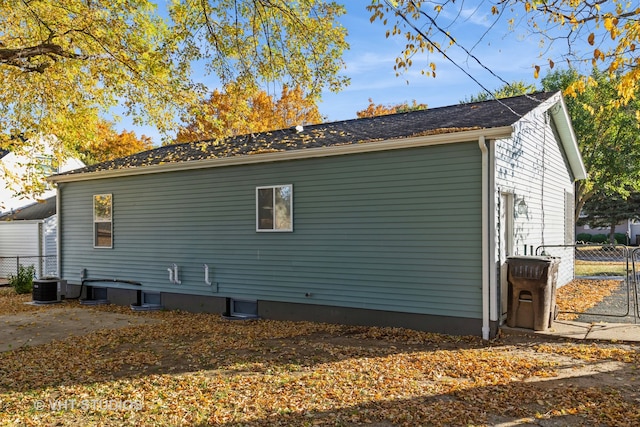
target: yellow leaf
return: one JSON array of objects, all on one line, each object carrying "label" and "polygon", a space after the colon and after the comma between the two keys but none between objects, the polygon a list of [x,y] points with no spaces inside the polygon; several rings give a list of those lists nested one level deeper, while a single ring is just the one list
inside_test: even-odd
[{"label": "yellow leaf", "polygon": [[537,65],[533,68],[535,68],[534,73],[534,78],[536,78],[536,80],[539,76],[540,68],[541,67]]},{"label": "yellow leaf", "polygon": [[607,31],[611,31],[615,26],[615,23],[614,19],[610,17],[606,17],[604,20],[604,26]]}]

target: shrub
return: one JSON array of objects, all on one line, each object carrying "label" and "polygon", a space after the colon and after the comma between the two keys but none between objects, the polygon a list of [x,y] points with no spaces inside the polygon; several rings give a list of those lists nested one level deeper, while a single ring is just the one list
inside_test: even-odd
[{"label": "shrub", "polygon": [[627,243],[627,235],[624,233],[615,233],[614,235],[616,242],[616,243],[626,245]]},{"label": "shrub", "polygon": [[594,243],[607,243],[608,241],[608,236],[604,234],[596,234],[591,237],[591,242]]},{"label": "shrub", "polygon": [[580,233],[576,235],[576,240],[580,242],[591,242],[592,240],[592,235],[588,233]]},{"label": "shrub", "polygon": [[8,279],[9,281],[9,285],[15,289],[16,293],[20,294],[24,294],[32,292],[33,282],[35,275],[35,267],[31,265],[26,267],[21,264],[18,269],[17,275],[10,275]]}]

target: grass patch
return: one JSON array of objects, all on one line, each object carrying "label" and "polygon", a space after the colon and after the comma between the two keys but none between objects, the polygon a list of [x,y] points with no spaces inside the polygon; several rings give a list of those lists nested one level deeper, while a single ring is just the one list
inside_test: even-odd
[{"label": "grass patch", "polygon": [[575,276],[620,276],[625,277],[627,272],[627,263],[623,262],[601,261],[593,261],[575,260]]}]

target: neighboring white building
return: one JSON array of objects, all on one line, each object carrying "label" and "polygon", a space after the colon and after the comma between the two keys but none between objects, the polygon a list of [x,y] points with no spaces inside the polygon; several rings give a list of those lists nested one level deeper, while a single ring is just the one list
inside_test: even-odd
[{"label": "neighboring white building", "polygon": [[[64,172],[78,168],[83,167],[84,163],[75,158],[67,158],[61,165],[56,165],[54,148],[56,144],[55,137],[42,138],[37,142],[28,141],[23,145],[14,151],[0,150],[0,213],[7,213],[35,202],[55,196],[56,190],[45,181],[44,177],[50,175]],[[20,194],[21,190],[20,182],[24,181],[35,180],[34,183],[45,186],[45,191],[37,196],[26,194]]]},{"label": "neighboring white building", "polygon": [[[640,245],[640,221],[633,219],[628,219],[619,222],[615,228],[615,233],[624,234],[628,235],[628,244],[633,245]],[[580,225],[576,227],[576,236],[585,233],[593,235],[602,234],[609,236],[610,231],[610,227],[599,227],[593,228],[588,225]]]},{"label": "neighboring white building", "polygon": [[[68,158],[60,165],[56,166],[56,158],[54,148],[56,144],[54,137],[42,138],[36,143],[28,142],[14,151],[0,150],[0,282],[17,272],[17,264],[36,266],[36,276],[40,277],[57,274],[57,238],[56,189],[44,180],[46,176],[83,167],[84,163],[75,158]],[[38,195],[20,194],[23,180],[30,185],[42,186],[45,190]]]},{"label": "neighboring white building", "polygon": [[32,265],[36,268],[36,277],[57,276],[57,230],[56,197],[54,196],[40,202],[36,202],[24,207],[16,209],[9,213],[0,215],[0,282],[4,282],[7,277],[16,274],[18,264],[25,266]]}]

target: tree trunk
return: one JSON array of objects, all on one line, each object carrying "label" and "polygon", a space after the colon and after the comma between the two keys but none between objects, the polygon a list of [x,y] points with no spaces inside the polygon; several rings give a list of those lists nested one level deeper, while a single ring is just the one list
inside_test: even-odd
[{"label": "tree trunk", "polygon": [[616,244],[615,236],[615,232],[616,224],[612,224],[610,229],[609,238],[609,242],[614,245]]}]

